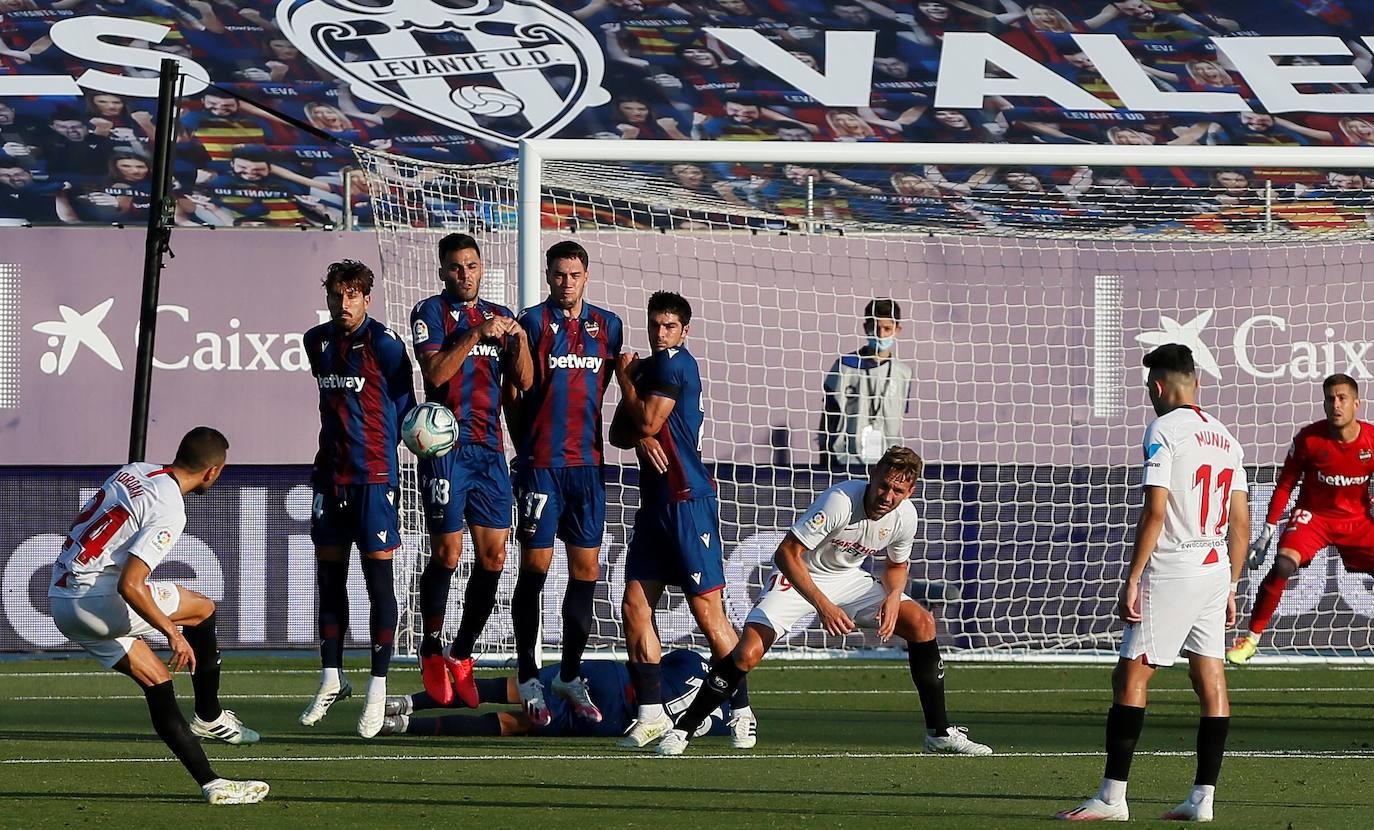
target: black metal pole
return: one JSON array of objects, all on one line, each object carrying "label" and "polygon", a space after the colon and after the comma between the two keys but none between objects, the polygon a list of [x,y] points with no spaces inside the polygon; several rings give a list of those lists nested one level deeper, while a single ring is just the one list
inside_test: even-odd
[{"label": "black metal pole", "polygon": [[161,60],[154,154],[152,190],[146,238],[142,293],[129,447],[129,462],[141,461],[145,459],[150,394],[160,276],[174,221],[174,200],[169,197],[174,151],[176,141],[178,64],[175,60]]}]

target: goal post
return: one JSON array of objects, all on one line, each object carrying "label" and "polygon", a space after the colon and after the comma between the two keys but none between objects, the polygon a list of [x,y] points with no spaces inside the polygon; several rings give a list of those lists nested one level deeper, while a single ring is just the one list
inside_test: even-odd
[{"label": "goal post", "polygon": [[[360,150],[376,217],[389,322],[403,328],[412,303],[438,290],[434,244],[449,229],[474,233],[506,302],[523,308],[544,300],[543,250],[557,240],[576,238],[592,255],[588,300],[622,315],[627,348],[647,354],[643,305],[654,289],[678,290],[694,304],[689,347],[701,362],[707,411],[703,450],[719,487],[727,567],[727,608],[738,625],[763,586],[774,549],[796,517],[825,486],[854,473],[818,451],[827,379],[834,361],[863,344],[862,309],[874,298],[896,299],[902,317],[895,353],[914,373],[899,436],[929,464],[917,499],[923,523],[912,562],[913,591],[936,612],[945,651],[957,659],[1110,660],[1120,633],[1113,611],[1139,501],[1139,439],[1150,414],[1138,368],[1141,355],[1158,342],[1187,342],[1199,356],[1203,404],[1227,422],[1247,449],[1253,527],[1261,526],[1275,474],[1294,431],[1321,417],[1319,381],[1333,370],[1368,379],[1374,360],[1364,262],[1374,262],[1374,182],[1337,193],[1355,171],[1374,170],[1374,148],[880,144],[537,140],[523,142],[519,162],[465,169]],[[1328,550],[1291,582],[1261,653],[1273,659],[1363,660],[1370,654],[1374,591]],[[638,497],[633,455],[608,447],[605,565],[597,597],[593,650],[623,650],[619,616],[625,547]],[[778,645],[787,654],[871,654],[883,646],[870,636],[829,637],[809,622]],[[508,566],[498,609],[479,648],[495,658],[510,653],[508,602],[516,568]],[[664,642],[702,646],[679,594],[659,610]],[[556,563],[544,599],[545,642],[556,649],[564,572]],[[411,494],[409,538],[424,557],[418,502]],[[1242,615],[1263,570],[1243,580]],[[448,622],[456,626],[461,590],[454,590]],[[1237,172],[1245,182],[1220,181],[1217,172]]]}]

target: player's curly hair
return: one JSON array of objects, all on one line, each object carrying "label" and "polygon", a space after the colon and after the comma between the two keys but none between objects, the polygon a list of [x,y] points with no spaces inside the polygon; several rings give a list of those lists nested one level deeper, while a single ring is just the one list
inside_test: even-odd
[{"label": "player's curly hair", "polygon": [[875,467],[875,477],[891,472],[908,479],[913,483],[919,480],[924,468],[924,461],[915,451],[903,446],[893,446],[886,451]]},{"label": "player's curly hair", "polygon": [[360,261],[349,259],[345,259],[329,264],[322,284],[330,293],[340,286],[358,290],[364,295],[370,295],[374,284],[374,275],[371,269]]}]

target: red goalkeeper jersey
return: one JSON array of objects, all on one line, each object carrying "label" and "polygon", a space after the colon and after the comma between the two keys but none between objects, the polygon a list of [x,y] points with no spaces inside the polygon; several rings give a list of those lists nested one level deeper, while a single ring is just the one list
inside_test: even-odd
[{"label": "red goalkeeper jersey", "polygon": [[1331,436],[1329,424],[1323,420],[1305,427],[1296,434],[1279,476],[1268,510],[1266,523],[1277,524],[1287,506],[1292,490],[1302,482],[1296,508],[1331,517],[1350,518],[1369,515],[1371,503],[1369,484],[1374,471],[1374,425],[1359,421],[1360,433],[1353,442],[1342,443]]}]

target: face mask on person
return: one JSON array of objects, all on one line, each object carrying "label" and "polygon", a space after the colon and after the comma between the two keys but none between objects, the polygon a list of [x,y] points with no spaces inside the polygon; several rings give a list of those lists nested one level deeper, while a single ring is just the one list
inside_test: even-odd
[{"label": "face mask on person", "polygon": [[892,349],[895,343],[895,336],[883,337],[876,337],[870,336],[868,339],[868,344],[871,349],[876,352],[888,351]]}]

